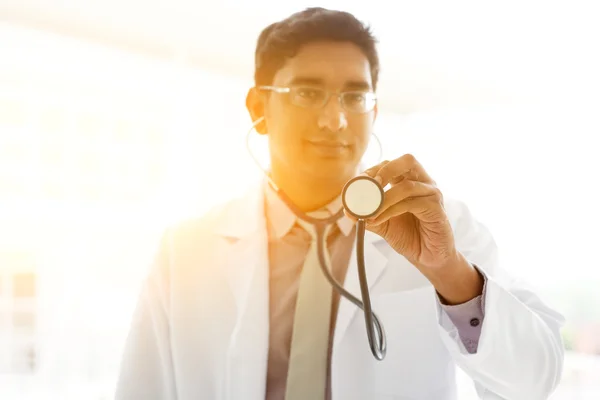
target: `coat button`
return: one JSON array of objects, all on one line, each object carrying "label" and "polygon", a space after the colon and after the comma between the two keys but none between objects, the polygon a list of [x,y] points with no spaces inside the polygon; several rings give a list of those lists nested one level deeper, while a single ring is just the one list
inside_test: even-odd
[{"label": "coat button", "polygon": [[480,320],[477,318],[472,318],[470,321],[470,325],[473,327],[477,327],[480,323]]}]

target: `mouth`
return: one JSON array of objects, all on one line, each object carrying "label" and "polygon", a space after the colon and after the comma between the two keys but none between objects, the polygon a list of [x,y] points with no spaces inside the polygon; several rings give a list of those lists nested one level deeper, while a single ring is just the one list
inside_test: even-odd
[{"label": "mouth", "polygon": [[342,149],[343,148],[349,148],[350,146],[349,142],[343,141],[342,141],[320,140],[308,140],[309,143],[315,146],[317,146],[327,148],[331,148],[333,149],[338,148]]},{"label": "mouth", "polygon": [[321,158],[328,159],[337,159],[344,158],[348,157],[351,153],[351,146],[348,142],[337,140],[307,140],[308,145],[312,150],[313,153],[317,155]]}]

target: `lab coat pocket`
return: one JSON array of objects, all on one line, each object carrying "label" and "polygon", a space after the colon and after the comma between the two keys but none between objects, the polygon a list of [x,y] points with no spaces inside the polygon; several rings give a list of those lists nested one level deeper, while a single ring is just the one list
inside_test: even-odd
[{"label": "lab coat pocket", "polygon": [[383,323],[387,338],[387,354],[384,360],[376,364],[377,389],[381,394],[402,395],[410,398],[427,399],[435,393],[439,394],[446,387],[450,387],[455,377],[450,356],[441,340],[438,328],[436,309],[436,293],[432,286],[427,286],[410,290],[381,294],[373,299],[373,309]]}]

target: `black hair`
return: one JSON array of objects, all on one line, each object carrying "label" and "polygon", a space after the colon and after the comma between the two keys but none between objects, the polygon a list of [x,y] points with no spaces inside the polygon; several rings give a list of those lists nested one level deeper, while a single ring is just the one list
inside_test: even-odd
[{"label": "black hair", "polygon": [[295,56],[301,47],[311,42],[322,41],[328,41],[351,42],[358,46],[366,56],[370,64],[373,89],[376,89],[379,73],[379,59],[376,47],[377,41],[372,33],[371,28],[348,12],[332,10],[319,7],[313,7],[293,14],[285,19],[267,26],[259,35],[255,52],[255,71],[254,75],[255,85],[271,85],[276,72],[282,68],[287,59]]}]

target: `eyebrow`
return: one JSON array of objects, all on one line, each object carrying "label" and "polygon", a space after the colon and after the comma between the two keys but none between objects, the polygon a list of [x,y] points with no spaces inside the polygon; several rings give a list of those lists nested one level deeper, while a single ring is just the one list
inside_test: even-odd
[{"label": "eyebrow", "polygon": [[[305,85],[324,86],[324,81],[322,78],[302,76],[299,76],[292,79],[288,84],[297,86],[300,85]],[[344,86],[344,90],[364,90],[366,91],[371,90],[371,85],[367,82],[363,80],[350,80],[345,82]]]}]

